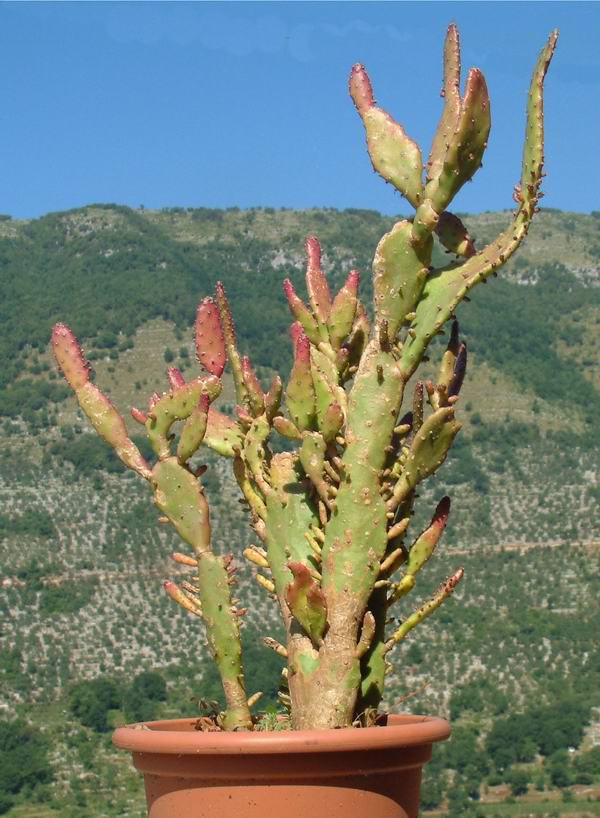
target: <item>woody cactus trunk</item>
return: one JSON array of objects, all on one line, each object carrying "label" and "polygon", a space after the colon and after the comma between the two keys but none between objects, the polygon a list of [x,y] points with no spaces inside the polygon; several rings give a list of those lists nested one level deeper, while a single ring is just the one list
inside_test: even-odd
[{"label": "woody cactus trunk", "polygon": [[[521,180],[513,192],[517,207],[511,225],[489,245],[477,251],[461,220],[447,210],[453,198],[480,167],[490,131],[490,105],[483,73],[472,68],[461,95],[459,41],[456,26],[449,27],[444,49],[443,112],[425,165],[419,147],[387,112],[377,106],[365,67],[353,66],[349,90],[364,125],[373,168],[405,197],[415,210],[414,218],[397,222],[377,245],[373,265],[374,307],[371,316],[359,298],[359,272],[351,271],[340,291],[332,295],[321,265],[319,242],[312,236],[306,241],[308,307],[288,280],[283,284],[292,315],[293,366],[285,389],[277,376],[265,394],[249,359],[239,353],[233,321],[222,284],[198,306],[196,325],[197,357],[206,374],[187,382],[174,367],[168,371],[170,391],[152,396],[147,413],[133,408],[133,417],[143,426],[157,458],[154,466],[147,463],[128,435],[122,417],[90,379],[89,368],[69,327],[57,323],[53,335],[54,354],[84,413],[125,464],[149,482],[163,522],[171,523],[190,551],[172,558],[191,568],[191,582],[163,586],[173,600],[202,621],[221,676],[227,704],[220,723],[224,730],[252,730],[254,723],[243,668],[239,624],[244,611],[232,597],[234,557],[217,555],[212,548],[209,510],[200,479],[204,469],[191,461],[203,445],[230,459],[258,541],[243,555],[260,570],[255,579],[278,601],[287,636],[286,646],[267,638],[266,643],[287,659],[287,689],[281,698],[289,706],[292,729],[346,727],[369,722],[382,698],[390,651],[451,595],[464,574],[460,567],[425,604],[412,608],[406,599],[440,539],[450,513],[450,498],[441,498],[425,531],[409,535],[417,487],[442,465],[461,426],[455,415],[468,357],[454,313],[473,287],[496,273],[524,239],[540,196],[543,161],[543,82],[558,36],[553,32],[539,57],[530,87]],[[452,322],[436,380],[417,380],[416,373],[433,338]],[[239,402],[235,420],[213,407],[228,363]],[[456,259],[437,270],[430,265],[435,237]],[[292,451],[273,453],[269,441],[273,431],[291,441]]]}]

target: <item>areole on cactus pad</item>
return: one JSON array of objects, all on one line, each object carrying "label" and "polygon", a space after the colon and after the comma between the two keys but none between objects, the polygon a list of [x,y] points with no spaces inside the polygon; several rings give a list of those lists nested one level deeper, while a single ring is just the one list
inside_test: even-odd
[{"label": "areole on cactus pad", "polygon": [[[376,103],[366,68],[357,64],[351,71],[350,92],[363,123],[373,168],[413,205],[414,218],[397,222],[376,247],[373,264],[373,311],[361,301],[359,272],[352,270],[338,292],[332,292],[323,268],[317,237],[307,238],[306,303],[288,280],[283,285],[292,316],[293,365],[286,386],[277,375],[265,392],[249,357],[238,350],[234,322],[223,285],[199,305],[196,320],[196,352],[204,374],[186,382],[178,369],[169,369],[169,392],[152,396],[146,409],[133,408],[132,416],[144,428],[157,462],[149,464],[132,441],[117,410],[91,381],[89,368],[71,330],[57,323],[52,340],[55,356],[85,415],[126,465],[148,481],[163,519],[172,525],[189,549],[172,557],[190,570],[190,582],[164,584],[170,597],[202,623],[223,683],[226,706],[215,728],[252,731],[258,722],[250,709],[258,698],[244,674],[239,628],[244,612],[232,595],[236,558],[213,551],[209,510],[200,479],[204,469],[196,460],[205,445],[230,460],[258,542],[243,553],[257,570],[256,579],[279,605],[287,637],[284,645],[267,636],[264,642],[287,660],[280,697],[289,724],[294,731],[374,725],[393,648],[450,596],[464,575],[459,566],[431,599],[411,607],[406,601],[441,539],[451,509],[448,497],[441,498],[425,531],[411,531],[417,486],[441,467],[459,430],[457,404],[467,365],[467,347],[460,333],[455,311],[473,287],[497,272],[524,239],[539,200],[543,166],[543,82],[558,36],[553,32],[538,59],[530,86],[521,180],[515,189],[516,210],[510,226],[489,245],[477,249],[461,220],[447,209],[455,195],[480,167],[490,131],[491,111],[485,79],[479,69],[471,69],[461,93],[459,40],[456,26],[449,26],[444,53],[443,110],[427,161],[403,127]],[[419,380],[415,374],[433,340],[450,321],[452,330],[435,380]],[[233,419],[215,407],[228,364],[238,403]],[[457,257],[443,268],[431,267],[435,240]],[[269,444],[274,433],[289,440],[284,452]]]}]

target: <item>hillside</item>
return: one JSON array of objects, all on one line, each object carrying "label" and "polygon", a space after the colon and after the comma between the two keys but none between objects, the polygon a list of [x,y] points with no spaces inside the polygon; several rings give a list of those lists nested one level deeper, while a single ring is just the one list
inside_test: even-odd
[{"label": "hillside", "polygon": [[[52,364],[47,347],[52,322],[65,319],[84,342],[99,383],[124,413],[165,387],[164,368],[173,361],[184,371],[195,369],[191,329],[196,303],[221,279],[225,284],[237,319],[241,348],[251,353],[261,376],[290,367],[289,319],[280,284],[287,275],[303,289],[303,237],[318,234],[331,278],[338,285],[352,266],[362,270],[365,299],[374,245],[395,220],[371,211],[209,210],[136,211],[104,204],[29,221],[0,220],[0,423],[0,509],[1,599],[0,708],[38,720],[56,743],[57,780],[47,789],[57,810],[39,816],[78,814],[74,791],[85,801],[89,815],[139,815],[140,789],[102,739],[65,712],[65,697],[73,682],[103,676],[130,679],[142,670],[159,669],[169,683],[168,713],[191,707],[189,698],[213,687],[197,625],[163,596],[159,581],[177,573],[166,557],[177,546],[174,536],[159,524],[146,490],[89,431]],[[497,280],[477,290],[460,323],[469,344],[470,365],[459,408],[464,427],[447,464],[420,494],[424,518],[444,491],[453,495],[453,512],[440,553],[418,588],[423,597],[452,569],[464,564],[467,577],[459,594],[396,653],[388,701],[411,697],[405,706],[424,712],[452,712],[467,748],[483,747],[496,722],[514,715],[524,719],[534,703],[552,708],[587,696],[591,706],[600,707],[600,654],[598,650],[600,569],[600,216],[541,210],[522,251]],[[206,479],[218,549],[240,551],[250,540],[227,465],[209,455]],[[464,756],[441,754],[430,790],[449,793],[475,790],[491,801],[508,795],[508,774],[498,773],[491,749],[487,768],[471,769]],[[239,595],[250,602],[246,636],[251,643],[276,623],[272,602],[245,569]],[[129,793],[108,809],[97,763],[86,769],[80,746],[91,746]],[[549,801],[559,797],[543,744],[507,766],[543,776]],[[464,216],[477,244],[483,244],[507,223],[509,212]],[[600,738],[600,712],[580,715],[586,751]],[[576,787],[574,766],[570,792],[578,799],[600,796],[600,775]],[[252,662],[256,669],[272,660],[259,646]],[[231,406],[231,388],[220,399]]]}]

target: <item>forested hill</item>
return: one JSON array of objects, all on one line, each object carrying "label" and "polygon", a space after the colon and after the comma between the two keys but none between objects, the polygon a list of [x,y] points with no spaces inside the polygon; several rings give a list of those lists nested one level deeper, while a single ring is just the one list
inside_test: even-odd
[{"label": "forested hill", "polygon": [[[148,320],[159,317],[175,323],[182,331],[191,325],[197,300],[213,290],[215,279],[223,280],[233,303],[242,345],[260,365],[284,370],[289,364],[290,348],[286,333],[289,320],[280,283],[288,275],[302,288],[304,237],[313,232],[320,238],[332,278],[338,284],[352,265],[363,271],[363,289],[368,290],[370,263],[377,241],[395,220],[372,211],[292,210],[254,209],[249,211],[174,208],[157,212],[104,205],[48,215],[31,222],[0,221],[0,282],[2,301],[0,316],[0,382],[4,387],[23,375],[30,362],[31,347],[44,349],[53,321],[67,319],[89,349],[120,351]],[[522,250],[493,285],[479,290],[466,314],[464,328],[475,356],[542,399],[555,403],[579,404],[580,415],[596,415],[598,393],[591,389],[598,352],[598,310],[600,303],[600,216],[541,211]],[[465,217],[479,247],[484,245],[508,222],[510,212]],[[15,414],[10,392],[3,391],[0,403],[2,413]]]},{"label": "forested hill", "polygon": [[[337,286],[353,266],[363,273],[363,297],[369,302],[370,264],[378,239],[396,220],[371,211],[171,209],[153,212],[103,204],[23,222],[0,217],[0,724],[16,710],[53,746],[52,773],[44,767],[35,788],[25,775],[0,779],[0,813],[14,803],[9,818],[62,818],[139,815],[143,795],[126,758],[111,753],[104,734],[122,718],[133,718],[132,701],[165,717],[191,713],[199,696],[212,698],[218,690],[196,625],[161,592],[161,581],[177,572],[166,556],[180,547],[175,534],[160,524],[144,483],[128,472],[90,429],[53,365],[47,344],[55,320],[67,321],[83,341],[99,383],[127,418],[130,405],[144,407],[152,392],[166,389],[165,368],[173,362],[188,375],[196,371],[192,327],[196,304],[221,278],[231,299],[243,351],[251,354],[261,377],[290,366],[289,316],[280,284],[287,275],[304,292],[304,236],[313,233],[322,241],[326,269]],[[494,815],[495,803],[474,812],[474,798],[558,798],[557,786],[580,799],[600,798],[600,763],[593,743],[600,735],[600,607],[600,216],[541,210],[518,257],[458,311],[469,346],[469,368],[457,412],[463,427],[442,470],[420,490],[418,529],[444,492],[452,496],[452,515],[435,559],[427,566],[410,606],[420,605],[446,576],[463,564],[466,578],[451,600],[394,654],[386,704],[425,713],[452,714],[455,738],[429,768],[424,806],[449,805],[450,816]],[[240,569],[240,596],[249,607],[245,631],[251,690],[263,689],[267,703],[276,697],[279,658],[262,646],[259,635],[279,636],[275,608],[246,565]],[[240,554],[251,538],[228,465],[209,452],[203,482],[209,499],[215,549]],[[510,212],[463,216],[480,248],[508,224]],[[150,669],[167,679],[167,701],[140,699],[138,689]],[[229,412],[234,398],[228,382],[221,401]],[[48,809],[27,809],[33,794]],[[102,788],[114,778],[117,797]]]},{"label": "forested hill", "polygon": [[[97,205],[27,221],[0,220],[0,415],[9,418],[4,428],[16,435],[19,421],[32,433],[51,428],[62,432],[75,419],[74,404],[47,353],[50,328],[57,319],[66,320],[82,340],[102,386],[111,393],[125,415],[132,404],[143,404],[154,389],[163,390],[165,363],[173,359],[184,369],[193,365],[191,328],[198,299],[212,292],[217,278],[224,282],[234,309],[242,351],[248,352],[264,377],[273,369],[285,372],[290,365],[289,316],[281,285],[287,275],[304,291],[304,237],[316,233],[323,247],[325,269],[338,287],[352,266],[362,271],[363,298],[370,304],[370,264],[377,242],[396,220],[369,210],[197,209],[136,210],[114,205]],[[545,539],[558,542],[575,533],[587,541],[600,526],[597,477],[593,464],[600,434],[600,212],[587,215],[541,210],[522,249],[495,280],[474,290],[471,303],[458,309],[462,332],[469,343],[470,363],[461,419],[468,422],[453,451],[454,464],[444,469],[443,488],[464,484],[462,522],[449,527],[449,536],[467,544],[486,531],[486,541]],[[463,216],[479,248],[505,227],[512,215],[508,212]],[[502,494],[505,507],[501,514],[490,486]],[[578,498],[579,515],[568,513],[573,499]],[[446,262],[438,246],[434,263]],[[531,494],[524,510],[521,491]],[[54,433],[43,437],[50,446]]]},{"label": "forested hill", "polygon": [[[0,220],[0,415],[12,419],[5,428],[16,432],[15,420],[24,421],[30,431],[63,426],[74,406],[47,353],[50,328],[57,319],[66,320],[83,341],[101,384],[112,394],[125,414],[132,403],[143,403],[154,389],[163,390],[165,361],[176,359],[184,369],[192,365],[191,328],[198,299],[213,291],[216,279],[224,281],[234,310],[241,345],[266,376],[271,369],[285,372],[290,365],[289,315],[280,283],[287,275],[303,291],[304,237],[314,233],[321,239],[325,267],[338,287],[351,267],[361,270],[364,301],[370,303],[370,262],[378,240],[396,219],[365,210],[181,209],[146,211],[111,205],[97,205],[24,222]],[[455,466],[446,470],[445,483],[468,482],[469,490],[484,496],[495,476],[513,509],[500,521],[482,511],[478,496],[464,504],[480,517],[480,525],[460,529],[461,539],[472,540],[485,522],[495,522],[487,539],[546,537],[559,541],[567,530],[586,537],[598,518],[596,474],[580,460],[594,453],[600,430],[600,271],[600,212],[587,215],[541,210],[522,249],[497,279],[475,290],[470,305],[460,307],[461,326],[470,348],[470,364],[462,418],[469,421],[455,449]],[[509,467],[536,471],[543,479],[529,482],[528,491],[540,490],[540,496],[532,499],[527,520],[514,500],[519,494],[506,485]],[[464,217],[479,248],[504,228],[511,216],[509,211]],[[557,516],[540,529],[535,509],[551,498]],[[591,515],[585,520],[566,514],[570,488],[581,497],[580,510]],[[543,459],[561,454],[560,466]],[[444,254],[437,248],[435,264],[444,263]]]}]

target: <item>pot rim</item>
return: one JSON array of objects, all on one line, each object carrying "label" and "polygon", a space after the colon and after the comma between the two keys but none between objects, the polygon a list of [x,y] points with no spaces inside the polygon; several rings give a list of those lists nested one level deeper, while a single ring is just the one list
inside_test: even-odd
[{"label": "pot rim", "polygon": [[199,718],[189,718],[138,723],[117,728],[113,733],[112,740],[116,747],[136,753],[211,755],[253,755],[343,752],[392,749],[433,743],[448,738],[450,734],[450,724],[442,718],[407,714],[389,715],[386,725],[366,728],[352,728],[291,731],[221,732],[203,732],[193,728]]}]

